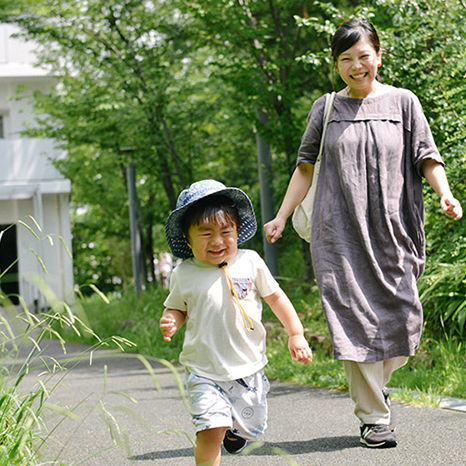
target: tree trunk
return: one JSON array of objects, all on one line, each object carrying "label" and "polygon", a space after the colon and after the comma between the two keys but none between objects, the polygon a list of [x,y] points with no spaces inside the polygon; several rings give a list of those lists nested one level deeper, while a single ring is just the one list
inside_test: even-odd
[{"label": "tree trunk", "polygon": [[310,251],[310,245],[304,240],[302,240],[302,248],[304,268],[304,280],[311,285],[315,285],[315,277],[312,263],[312,259]]}]

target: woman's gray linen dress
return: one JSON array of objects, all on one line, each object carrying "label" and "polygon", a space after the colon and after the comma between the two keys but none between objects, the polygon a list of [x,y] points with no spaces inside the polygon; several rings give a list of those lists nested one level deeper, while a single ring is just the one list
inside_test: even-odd
[{"label": "woman's gray linen dress", "polygon": [[[334,346],[334,358],[364,362],[375,362],[399,356],[412,356],[419,343],[422,327],[422,309],[417,290],[417,280],[424,270],[425,258],[424,213],[421,164],[425,159],[434,159],[443,164],[417,96],[407,90],[390,88],[387,93],[364,99],[355,99],[336,95],[328,125],[313,212],[311,249],[316,278]],[[313,104],[296,162],[315,163],[320,141],[325,95]]]}]

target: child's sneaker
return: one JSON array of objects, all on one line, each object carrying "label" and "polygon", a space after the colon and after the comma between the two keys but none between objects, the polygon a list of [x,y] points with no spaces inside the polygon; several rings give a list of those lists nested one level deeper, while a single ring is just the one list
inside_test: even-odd
[{"label": "child's sneaker", "polygon": [[389,392],[388,390],[385,386],[382,390],[386,405],[387,405],[390,411],[390,415],[389,426],[392,432],[394,432],[396,428],[396,415],[390,401],[389,396]]},{"label": "child's sneaker", "polygon": [[234,454],[240,453],[247,445],[247,440],[235,434],[231,430],[227,430],[223,442],[223,444],[227,452]]},{"label": "child's sneaker", "polygon": [[372,448],[389,448],[396,447],[397,443],[395,435],[391,430],[389,426],[385,425],[374,425],[364,424],[361,428],[361,435],[360,442],[365,445]]}]

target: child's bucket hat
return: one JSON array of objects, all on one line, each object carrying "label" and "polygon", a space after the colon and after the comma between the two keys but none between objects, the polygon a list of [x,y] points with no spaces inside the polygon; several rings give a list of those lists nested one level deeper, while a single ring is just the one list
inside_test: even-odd
[{"label": "child's bucket hat", "polygon": [[172,254],[177,257],[183,259],[187,259],[193,256],[191,249],[188,245],[183,235],[182,227],[183,217],[186,212],[195,202],[212,195],[224,195],[230,198],[236,205],[241,221],[238,231],[238,245],[253,237],[257,229],[257,224],[252,203],[247,195],[240,189],[231,187],[227,188],[224,184],[215,180],[203,180],[194,183],[187,189],[183,190],[178,197],[176,208],[168,217],[165,228],[166,235]]}]

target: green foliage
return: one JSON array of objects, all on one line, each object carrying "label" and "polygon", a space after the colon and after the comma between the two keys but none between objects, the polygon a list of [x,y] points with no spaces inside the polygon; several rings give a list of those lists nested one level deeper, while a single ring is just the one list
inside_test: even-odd
[{"label": "green foliage", "polygon": [[[126,287],[129,227],[125,170],[130,158],[136,168],[140,221],[148,279],[154,281],[153,254],[166,249],[163,226],[180,190],[195,180],[207,177],[234,181],[237,187],[256,185],[256,164],[254,135],[251,122],[229,85],[222,84],[213,67],[211,50],[199,41],[198,28],[183,2],[172,4],[163,1],[143,2],[125,1],[113,6],[102,0],[87,2],[74,1],[45,3],[31,2],[26,15],[19,14],[16,8],[4,9],[3,20],[19,25],[27,39],[32,39],[42,44],[40,61],[52,69],[59,86],[50,94],[36,93],[34,98],[39,124],[28,135],[56,138],[67,152],[67,157],[57,162],[57,168],[73,182],[73,206],[87,214],[74,216],[75,222],[78,282],[93,280],[103,289],[115,288]],[[106,267],[110,273],[105,277],[88,266],[97,262],[103,271]]]},{"label": "green foliage", "polygon": [[444,332],[455,334],[462,337],[466,336],[466,260],[462,259],[450,264],[446,263],[434,262],[430,263],[428,269],[419,284],[420,299],[423,303],[427,324],[430,330],[441,334]]},{"label": "green foliage", "polygon": [[35,411],[32,406],[36,399],[41,393],[34,393],[23,399],[19,396],[15,387],[9,387],[6,383],[2,381],[0,388],[1,397],[0,402],[1,415],[0,420],[1,429],[0,438],[0,464],[4,466],[22,465],[24,460],[34,464],[35,456],[33,444],[35,439],[32,428],[38,426],[36,420],[38,421]]},{"label": "green foliage", "polygon": [[[221,96],[213,77],[206,87],[207,70],[203,63],[209,58],[202,51],[195,54],[188,36],[195,36],[186,17],[164,1],[146,2],[125,1],[115,5],[99,0],[89,2],[73,1],[30,4],[25,15],[12,11],[2,19],[19,25],[27,39],[32,39],[41,44],[40,61],[52,69],[59,86],[49,94],[36,93],[34,98],[40,124],[27,134],[34,136],[56,138],[67,152],[67,157],[57,162],[57,168],[73,181],[73,199],[76,206],[88,209],[90,215],[80,219],[82,233],[86,233],[85,245],[93,242],[95,251],[102,249],[97,255],[108,254],[123,284],[126,280],[125,269],[118,265],[119,255],[113,256],[112,245],[102,243],[129,237],[125,169],[130,159],[136,167],[141,229],[144,239],[148,275],[152,269],[153,252],[163,241],[155,234],[153,225],[163,225],[169,210],[174,207],[177,193],[195,178],[199,169],[205,170],[211,165],[212,177],[225,171],[204,147],[211,146],[211,133],[227,140],[232,134],[226,119],[235,117],[235,110],[228,112],[218,107]],[[217,146],[226,147],[241,162],[248,151],[219,140]],[[93,233],[99,224],[104,234],[96,243]],[[210,122],[217,118],[226,123],[215,126]]]},{"label": "green foliage", "polygon": [[[244,111],[257,129],[273,147],[275,155],[289,171],[294,164],[295,154],[301,134],[301,125],[309,108],[309,102],[303,106],[299,101],[303,94],[307,96],[310,89],[325,86],[318,77],[308,74],[296,60],[296,56],[303,54],[312,41],[319,40],[312,31],[299,28],[294,19],[296,15],[308,14],[306,6],[297,1],[276,2],[232,2],[224,0],[208,0],[200,2],[192,1],[187,4],[186,11],[194,16],[203,38],[212,50],[214,69],[233,92],[235,97],[243,102]],[[264,125],[258,124],[256,117],[256,108],[263,108],[268,116],[268,123]]]},{"label": "green foliage", "polygon": [[[311,30],[297,27],[294,15],[308,13],[301,2],[232,2],[217,0],[202,2],[165,1],[141,2],[126,0],[116,5],[103,1],[30,2],[24,0],[24,10],[8,5],[1,10],[3,21],[18,24],[26,38],[41,43],[40,61],[51,68],[57,80],[58,88],[49,94],[36,93],[34,100],[40,124],[28,135],[57,138],[69,155],[56,165],[73,182],[73,201],[76,208],[86,209],[88,214],[77,217],[78,255],[78,278],[88,281],[92,278],[103,289],[109,289],[114,276],[125,286],[127,282],[126,269],[116,251],[128,247],[128,227],[127,200],[124,170],[130,157],[136,167],[140,220],[148,278],[153,281],[153,255],[166,247],[163,235],[163,224],[181,189],[197,179],[214,178],[252,193],[257,190],[257,167],[254,128],[269,141],[275,156],[277,189],[285,186],[294,164],[295,153],[310,104],[308,95],[323,87],[330,87],[319,76],[307,73],[295,57],[304,53],[310,43],[320,40]],[[106,279],[86,265],[96,262],[110,270]],[[262,107],[269,116],[267,125],[257,124],[256,111]],[[79,247],[93,243],[93,249]]]},{"label": "green foliage", "polygon": [[464,192],[464,179],[459,170],[465,160],[462,144],[466,135],[465,128],[466,114],[463,103],[466,92],[466,86],[464,82],[464,71],[466,64],[466,53],[463,46],[466,35],[466,28],[464,24],[464,5],[455,0],[439,1],[378,0],[374,2],[376,12],[385,11],[381,24],[384,53],[383,76],[387,83],[410,89],[419,97],[431,126],[435,141],[447,162],[450,181],[453,187]]},{"label": "green foliage", "polygon": [[[455,0],[416,1],[412,0],[365,0],[351,12],[325,3],[319,4],[328,20],[324,23],[313,17],[298,19],[300,26],[312,28],[328,39],[340,22],[354,16],[365,16],[373,22],[381,37],[383,52],[383,63],[380,73],[383,82],[412,90],[419,98],[431,127],[434,138],[445,161],[450,185],[457,198],[461,200],[466,190],[464,167],[466,161],[464,150],[466,111],[464,104],[466,93],[464,74],[466,67],[466,53],[463,45],[466,40],[466,28],[464,22],[464,4]],[[426,320],[433,330],[439,331],[444,327],[461,335],[465,332],[465,306],[464,281],[466,277],[464,262],[466,255],[465,243],[466,223],[450,221],[441,211],[438,197],[427,185],[425,191],[426,217],[425,225],[428,259],[427,272],[420,282],[422,300],[424,304]],[[315,46],[300,59],[317,72],[331,73],[328,48],[323,51]]]},{"label": "green foliage", "polygon": [[461,338],[447,334],[432,337],[426,329],[425,334],[417,353],[408,364],[394,373],[390,385],[394,387],[399,387],[407,391],[415,391],[419,393],[430,394],[436,397],[446,396],[462,398],[466,398],[465,388],[466,384],[466,368],[464,363],[466,355],[466,349]]},{"label": "green foliage", "polygon": [[[393,1],[378,0],[374,3],[377,12],[383,10],[385,14],[381,23],[385,47],[383,73],[387,82],[413,90],[420,99],[431,127],[435,140],[446,163],[446,168],[453,193],[461,200],[466,190],[463,168],[466,161],[464,150],[466,111],[464,105],[466,90],[464,79],[464,71],[466,67],[466,54],[463,45],[466,39],[466,28],[464,24],[464,5],[454,0],[417,2],[405,0]],[[448,332],[453,331],[462,336],[466,330],[465,253],[466,222],[452,222],[441,213],[438,198],[429,188],[426,192],[426,227],[428,262],[426,273],[420,282],[421,299],[424,305],[426,320],[433,330],[439,330],[444,326]]]},{"label": "green foliage", "polygon": [[[112,221],[107,224],[101,224],[101,217],[94,213],[95,208],[89,207],[85,212],[72,214],[74,224],[72,241],[73,257],[74,279],[77,283],[94,283],[104,292],[115,292],[121,289],[126,292],[132,284],[132,258],[129,244],[130,239],[126,230],[120,235],[110,234],[107,228]],[[92,294],[92,290],[84,289],[83,294]]]}]

